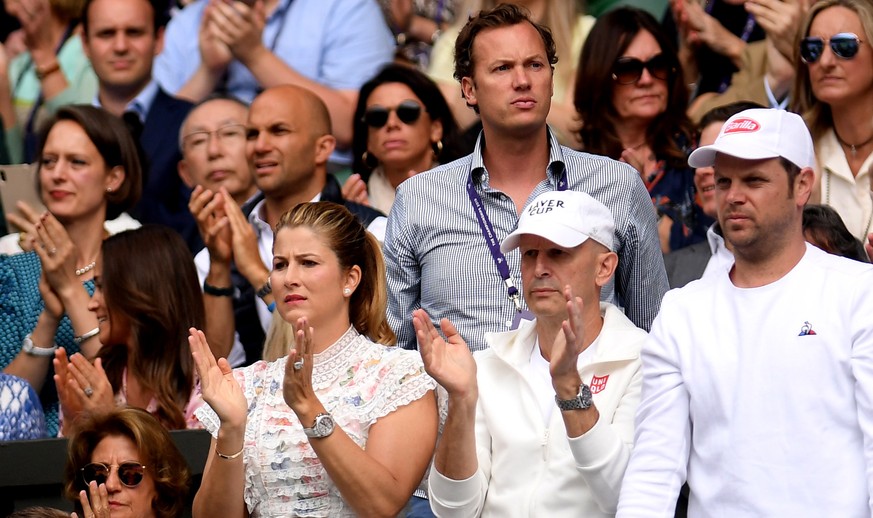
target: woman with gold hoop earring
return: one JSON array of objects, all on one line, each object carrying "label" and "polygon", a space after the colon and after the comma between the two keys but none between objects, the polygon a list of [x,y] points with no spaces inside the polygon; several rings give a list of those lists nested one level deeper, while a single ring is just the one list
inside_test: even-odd
[{"label": "woman with gold hoop earring", "polygon": [[455,146],[457,127],[449,108],[436,85],[422,73],[401,65],[388,65],[373,78],[362,86],[354,117],[353,152],[353,173],[343,187],[343,196],[349,200],[370,205],[386,214],[390,212],[396,187],[410,176],[462,156]]}]

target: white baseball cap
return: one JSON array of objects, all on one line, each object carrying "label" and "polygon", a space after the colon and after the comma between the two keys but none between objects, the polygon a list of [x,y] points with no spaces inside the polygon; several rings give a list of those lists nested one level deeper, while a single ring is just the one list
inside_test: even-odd
[{"label": "white baseball cap", "polygon": [[525,234],[538,236],[549,240],[564,248],[572,248],[580,245],[590,238],[612,250],[613,246],[615,227],[613,216],[607,207],[587,194],[580,192],[568,190],[547,192],[538,196],[523,210],[516,229],[501,242],[501,251],[505,253],[519,246],[520,236]]},{"label": "white baseball cap", "polygon": [[746,160],[756,160],[783,157],[800,168],[814,167],[815,159],[812,139],[806,124],[799,115],[787,111],[774,109],[749,109],[730,117],[724,124],[714,144],[697,148],[689,157],[688,164],[695,168],[713,166],[717,152]]}]

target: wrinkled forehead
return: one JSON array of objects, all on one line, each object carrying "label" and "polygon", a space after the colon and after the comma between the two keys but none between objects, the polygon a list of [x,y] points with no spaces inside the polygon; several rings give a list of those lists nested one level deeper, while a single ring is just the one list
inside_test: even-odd
[{"label": "wrinkled forehead", "polygon": [[211,131],[217,128],[231,124],[246,124],[248,115],[248,109],[239,103],[234,101],[223,99],[215,99],[204,103],[194,108],[190,113],[187,119],[185,127],[187,131]]}]

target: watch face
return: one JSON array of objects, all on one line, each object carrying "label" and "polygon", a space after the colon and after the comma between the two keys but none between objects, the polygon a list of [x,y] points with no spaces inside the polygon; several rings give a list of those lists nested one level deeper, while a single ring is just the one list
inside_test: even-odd
[{"label": "watch face", "polygon": [[317,417],[315,425],[313,428],[315,433],[317,437],[325,437],[331,434],[334,428],[334,422],[331,416],[327,414],[323,414]]}]

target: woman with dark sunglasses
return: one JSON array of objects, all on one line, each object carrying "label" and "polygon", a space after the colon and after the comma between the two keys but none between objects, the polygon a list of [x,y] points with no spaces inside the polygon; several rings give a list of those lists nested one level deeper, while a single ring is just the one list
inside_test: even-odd
[{"label": "woman with dark sunglasses", "polygon": [[456,147],[457,127],[448,105],[436,85],[422,73],[405,66],[393,64],[387,66],[361,88],[354,116],[353,151],[353,174],[343,187],[344,198],[369,205],[387,214],[391,211],[396,187],[412,174],[428,170],[442,162],[449,161],[461,156]]},{"label": "woman with dark sunglasses", "polygon": [[110,518],[124,516],[147,518],[174,518],[182,515],[187,499],[190,477],[187,463],[164,427],[148,413],[138,408],[118,408],[108,413],[91,415],[70,439],[68,445],[68,456],[65,472],[65,496],[76,506],[76,515],[88,518]]},{"label": "woman with dark sunglasses", "polygon": [[649,13],[633,8],[618,8],[599,18],[582,49],[576,82],[575,105],[582,119],[579,135],[583,150],[627,162],[638,171],[651,196],[659,215],[659,231],[662,250],[666,253],[703,240],[707,228],[712,222],[696,202],[693,170],[687,166],[687,156],[692,147],[692,127],[686,115],[688,93],[675,49],[656,20]]},{"label": "woman with dark sunglasses", "polygon": [[817,161],[817,183],[810,203],[819,203],[830,206],[837,211],[852,234],[865,243],[873,227],[873,200],[870,195],[873,178],[873,46],[873,4],[868,0],[824,0],[812,5],[802,26],[802,38],[796,50],[795,61],[798,67],[792,97],[792,110],[804,116],[813,136]]}]

